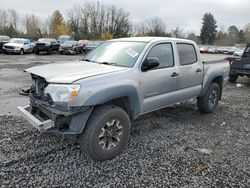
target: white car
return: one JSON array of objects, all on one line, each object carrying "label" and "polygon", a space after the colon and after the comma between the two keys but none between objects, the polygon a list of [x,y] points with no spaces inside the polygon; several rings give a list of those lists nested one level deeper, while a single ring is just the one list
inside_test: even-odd
[{"label": "white car", "polygon": [[33,52],[34,46],[31,41],[32,40],[21,38],[14,38],[10,40],[9,43],[4,44],[3,46],[3,50],[7,53],[16,53],[22,55],[25,53],[29,53]]},{"label": "white car", "polygon": [[238,50],[237,52],[236,50],[233,54],[233,56],[242,56],[242,55],[244,51],[245,50]]}]

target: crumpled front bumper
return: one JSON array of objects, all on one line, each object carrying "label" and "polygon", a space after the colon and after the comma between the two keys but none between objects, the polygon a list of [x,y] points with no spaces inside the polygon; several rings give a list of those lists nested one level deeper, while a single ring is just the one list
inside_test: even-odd
[{"label": "crumpled front bumper", "polygon": [[31,113],[32,108],[29,104],[28,106],[21,107],[21,106],[18,107],[19,111],[20,111],[22,116],[35,128],[42,132],[43,132],[52,128],[55,127],[54,122],[52,120],[48,119],[47,120],[45,119],[42,120],[42,119],[35,116]]},{"label": "crumpled front bumper", "polygon": [[36,104],[36,108],[40,111],[37,113],[32,112],[32,106],[30,105],[22,107],[20,105],[18,108],[21,113],[22,117],[23,117],[35,128],[41,132],[51,132],[63,134],[78,134],[82,133],[83,130],[92,111],[94,107],[88,107],[78,108],[72,109],[67,112],[61,110],[46,106],[39,102]]}]

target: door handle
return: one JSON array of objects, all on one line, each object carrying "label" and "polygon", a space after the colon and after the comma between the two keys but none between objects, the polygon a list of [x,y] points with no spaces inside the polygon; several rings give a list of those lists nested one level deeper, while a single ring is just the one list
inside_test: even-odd
[{"label": "door handle", "polygon": [[175,72],[173,73],[172,73],[171,77],[177,77],[179,74]]},{"label": "door handle", "polygon": [[202,70],[198,68],[196,71],[196,73],[198,73],[202,72]]}]

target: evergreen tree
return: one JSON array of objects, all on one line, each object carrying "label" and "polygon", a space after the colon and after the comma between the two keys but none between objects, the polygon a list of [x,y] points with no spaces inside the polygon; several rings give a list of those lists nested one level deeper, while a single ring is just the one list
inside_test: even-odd
[{"label": "evergreen tree", "polygon": [[241,43],[245,43],[245,35],[244,30],[241,29],[238,34],[238,42]]},{"label": "evergreen tree", "polygon": [[215,39],[217,31],[216,28],[217,28],[216,21],[211,13],[205,13],[205,14],[202,19],[202,26],[200,36],[202,43],[203,44],[213,44],[213,42]]}]

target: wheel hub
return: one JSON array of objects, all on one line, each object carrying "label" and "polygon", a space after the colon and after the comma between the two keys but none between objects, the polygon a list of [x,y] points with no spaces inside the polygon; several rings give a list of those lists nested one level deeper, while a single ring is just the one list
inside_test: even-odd
[{"label": "wheel hub", "polygon": [[123,127],[118,120],[114,119],[113,119],[105,124],[102,128],[98,138],[98,142],[101,147],[105,150],[109,150],[117,146],[117,145],[120,141],[120,137],[123,133]]},{"label": "wheel hub", "polygon": [[211,91],[209,98],[209,106],[212,107],[216,104],[218,97],[217,93],[214,89],[213,91]]}]

